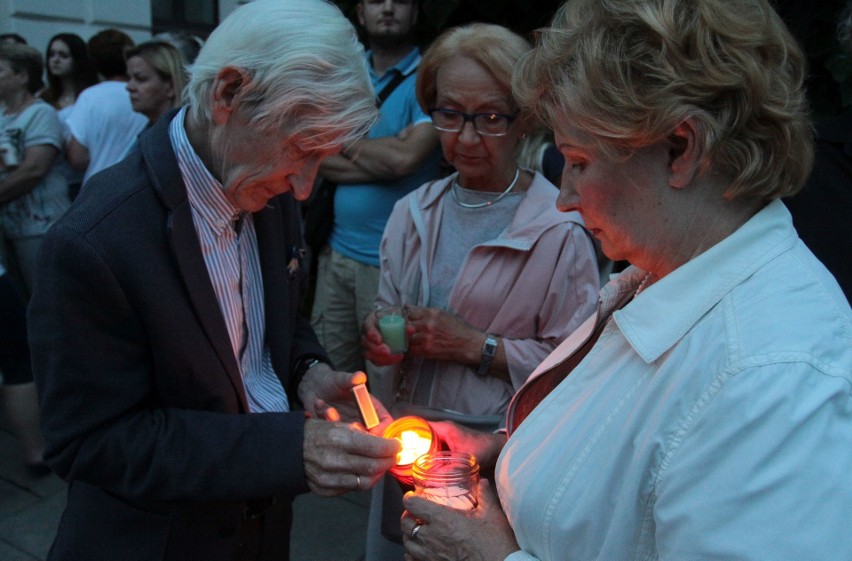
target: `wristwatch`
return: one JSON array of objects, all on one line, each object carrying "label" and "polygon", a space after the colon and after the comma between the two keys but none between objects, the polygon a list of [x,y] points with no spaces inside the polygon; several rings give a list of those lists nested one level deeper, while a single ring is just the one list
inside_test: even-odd
[{"label": "wristwatch", "polygon": [[313,358],[304,359],[298,363],[296,370],[296,377],[298,381],[303,378],[307,371],[318,364],[323,364],[323,361],[312,357]]},{"label": "wristwatch", "polygon": [[486,334],[481,353],[481,360],[478,368],[476,371],[476,376],[486,376],[490,368],[492,362],[496,354],[498,342],[497,338],[494,334],[486,333]]}]

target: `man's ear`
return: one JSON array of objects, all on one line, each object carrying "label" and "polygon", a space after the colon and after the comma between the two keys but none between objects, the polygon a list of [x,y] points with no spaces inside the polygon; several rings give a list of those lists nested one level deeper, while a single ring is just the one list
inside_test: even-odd
[{"label": "man's ear", "polygon": [[676,126],[669,138],[670,145],[669,150],[669,156],[670,186],[677,188],[683,188],[689,185],[695,178],[698,172],[702,156],[703,139],[700,134],[700,126],[694,118],[689,117]]},{"label": "man's ear", "polygon": [[247,73],[241,69],[233,67],[224,67],[219,72],[214,80],[211,96],[211,104],[213,121],[218,124],[224,124],[236,110],[239,103],[239,99],[241,94],[251,80]]}]

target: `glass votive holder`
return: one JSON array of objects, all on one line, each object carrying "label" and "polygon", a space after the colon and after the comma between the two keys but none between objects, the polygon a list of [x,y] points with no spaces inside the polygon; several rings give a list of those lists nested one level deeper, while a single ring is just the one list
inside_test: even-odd
[{"label": "glass votive holder", "polygon": [[412,469],[412,473],[415,490],[423,497],[439,504],[462,510],[471,510],[477,506],[476,487],[479,480],[479,474],[480,468],[477,460],[473,455],[461,452],[439,451],[429,453],[417,458]]},{"label": "glass votive holder", "polygon": [[406,318],[405,309],[401,306],[387,306],[377,310],[376,315],[379,330],[382,336],[383,342],[388,346],[390,353],[395,355],[407,352],[408,348],[408,339],[406,331]]},{"label": "glass votive holder", "polygon": [[397,464],[390,469],[390,473],[399,481],[408,486],[413,485],[412,472],[412,467],[416,459],[425,454],[438,451],[441,445],[439,439],[433,432],[430,425],[424,419],[414,416],[405,416],[394,421],[384,430],[383,437],[398,439],[402,445],[397,457]]}]

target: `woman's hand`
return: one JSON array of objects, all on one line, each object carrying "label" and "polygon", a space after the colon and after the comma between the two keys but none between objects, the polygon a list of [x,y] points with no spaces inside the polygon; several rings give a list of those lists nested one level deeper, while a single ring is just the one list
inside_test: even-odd
[{"label": "woman's hand", "polygon": [[491,433],[468,428],[450,421],[430,421],[429,423],[433,431],[446,446],[448,450],[468,453],[476,457],[483,470],[493,468],[502,449],[507,439],[506,433]]},{"label": "woman's hand", "polygon": [[[437,504],[410,492],[405,495],[403,502],[406,511],[400,520],[407,561],[455,561],[461,559],[473,561],[502,561],[510,554],[519,550],[513,531],[500,505],[496,494],[487,480],[482,479],[477,488],[478,506],[471,510],[459,510]],[[412,534],[419,525],[418,530]]]},{"label": "woman's hand", "polygon": [[376,312],[371,312],[365,319],[362,324],[361,334],[361,344],[364,355],[371,362],[378,366],[386,366],[396,364],[402,361],[404,353],[391,354],[389,347],[385,344],[378,326],[376,316]]},{"label": "woman's hand", "polygon": [[481,348],[486,335],[457,316],[446,311],[434,308],[406,306],[409,338],[409,353],[431,359],[456,362],[472,366],[478,365],[481,357]]}]

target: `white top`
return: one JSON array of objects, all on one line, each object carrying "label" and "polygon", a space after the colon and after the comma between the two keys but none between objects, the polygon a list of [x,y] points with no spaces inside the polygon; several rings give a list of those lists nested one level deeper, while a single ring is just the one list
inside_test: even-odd
[{"label": "white top", "polygon": [[[852,312],[836,282],[796,236],[788,211],[776,200],[726,239],[643,291],[638,297],[612,316],[594,348],[568,377],[530,414],[508,441],[499,459],[496,477],[501,500],[522,549],[507,560],[740,560],[768,561],[852,560]],[[645,273],[633,267],[603,288],[604,302],[617,292],[634,291]]]},{"label": "white top", "polygon": [[78,97],[73,109],[66,122],[72,136],[89,151],[90,162],[83,179],[84,182],[97,172],[118,162],[148,123],[148,119],[141,114],[133,111],[125,82],[105,81],[85,89]]}]

